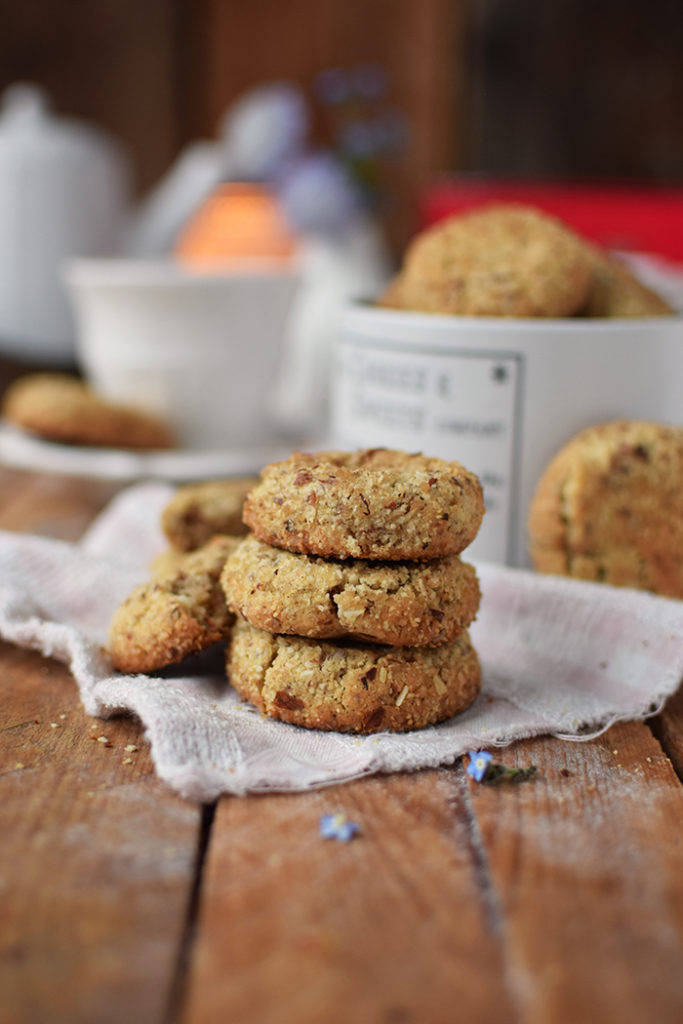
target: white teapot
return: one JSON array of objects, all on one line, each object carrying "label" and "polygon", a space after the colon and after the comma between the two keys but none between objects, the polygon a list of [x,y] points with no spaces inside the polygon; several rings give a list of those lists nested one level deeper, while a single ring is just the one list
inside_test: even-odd
[{"label": "white teapot", "polygon": [[120,146],[94,127],[50,114],[46,96],[36,87],[18,83],[4,92],[0,114],[0,352],[23,361],[55,365],[71,363],[74,351],[74,330],[66,294],[60,278],[60,264],[67,257],[117,253],[127,211],[129,174],[127,161]]}]

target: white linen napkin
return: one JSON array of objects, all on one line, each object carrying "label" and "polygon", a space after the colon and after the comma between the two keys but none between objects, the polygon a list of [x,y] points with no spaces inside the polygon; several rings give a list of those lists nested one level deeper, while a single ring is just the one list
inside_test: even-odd
[{"label": "white linen napkin", "polygon": [[112,613],[134,585],[146,578],[149,561],[164,547],[158,516],[173,490],[163,483],[146,483],[121,492],[77,544],[0,531],[0,635],[17,644],[60,659],[70,667],[87,714],[105,718],[121,712],[135,713],[143,724],[158,775],[185,797],[206,802],[223,793],[241,794],[267,790],[302,790],[338,783],[376,772],[407,770],[450,763],[467,751],[506,745],[518,738],[547,733],[578,740],[621,719],[643,718],[657,710],[678,685],[683,673],[683,602],[631,590],[546,576],[485,564],[477,565],[483,594],[480,612],[470,632],[483,665],[483,693],[468,711],[438,726],[403,734],[382,733],[363,737],[313,731],[266,719],[239,698],[223,676],[221,658],[195,662],[190,675],[182,666],[154,676],[125,676],[114,671],[103,649]]}]

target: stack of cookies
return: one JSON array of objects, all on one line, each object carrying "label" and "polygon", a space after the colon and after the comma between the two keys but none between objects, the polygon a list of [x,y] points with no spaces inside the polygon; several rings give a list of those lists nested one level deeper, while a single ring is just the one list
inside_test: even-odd
[{"label": "stack of cookies", "polygon": [[482,491],[476,476],[457,463],[387,450],[369,450],[350,453],[293,454],[288,460],[268,466],[245,500],[243,518],[251,532],[230,555],[220,578],[228,604],[237,617],[228,641],[227,672],[233,687],[266,715],[310,728],[366,733],[383,730],[404,731],[437,723],[470,706],[480,689],[480,666],[466,629],[477,613],[480,595],[475,570],[458,557],[478,532],[483,513]]}]

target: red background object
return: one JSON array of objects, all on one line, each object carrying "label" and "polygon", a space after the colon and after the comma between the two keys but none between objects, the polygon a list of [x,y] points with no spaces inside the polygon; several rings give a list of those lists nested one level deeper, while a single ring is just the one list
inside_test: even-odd
[{"label": "red background object", "polygon": [[520,183],[489,180],[448,179],[436,182],[424,190],[419,202],[420,228],[425,227],[451,214],[488,203],[501,201],[518,202],[533,205],[564,220],[579,233],[607,248],[652,253],[683,263],[683,189],[662,189],[622,186],[588,186],[525,181]]}]

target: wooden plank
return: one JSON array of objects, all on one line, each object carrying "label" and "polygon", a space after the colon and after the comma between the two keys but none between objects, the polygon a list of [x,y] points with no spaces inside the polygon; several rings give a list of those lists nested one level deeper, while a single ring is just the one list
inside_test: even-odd
[{"label": "wooden plank", "polygon": [[[501,940],[496,906],[483,876],[464,800],[466,790],[462,770],[444,770],[369,779],[314,793],[221,800],[214,825],[202,897],[197,947],[191,972],[184,1024],[212,1024],[216,1021],[257,1021],[261,1024],[333,1024],[360,1021],[431,1024],[461,1020],[508,1022],[515,1019],[502,984]],[[347,844],[318,837],[319,816],[339,810],[361,824],[362,836]]]},{"label": "wooden plank", "polygon": [[679,779],[683,780],[683,687],[681,687],[667,702],[662,712],[650,722],[652,730],[671,760]]},{"label": "wooden plank", "polygon": [[55,475],[24,472],[0,467],[0,529],[38,534],[68,540],[76,540],[95,516],[114,495],[121,485],[114,483]]},{"label": "wooden plank", "polygon": [[63,665],[0,642],[0,972],[0,1023],[5,1024],[92,1024],[156,1022],[164,1021],[192,888],[200,818],[199,808],[178,798],[156,780],[139,724],[126,716],[106,723],[86,717],[79,703],[76,687]]},{"label": "wooden plank", "polygon": [[543,739],[517,744],[501,757],[508,765],[538,764],[540,778],[517,786],[471,784],[472,804],[481,831],[492,883],[499,896],[504,922],[506,976],[522,1021],[575,1024],[579,1021],[673,1024],[683,1019],[683,889],[681,874],[681,822],[683,818],[683,791],[665,754],[644,723],[631,723],[614,726],[604,737],[589,743],[567,743]]}]

